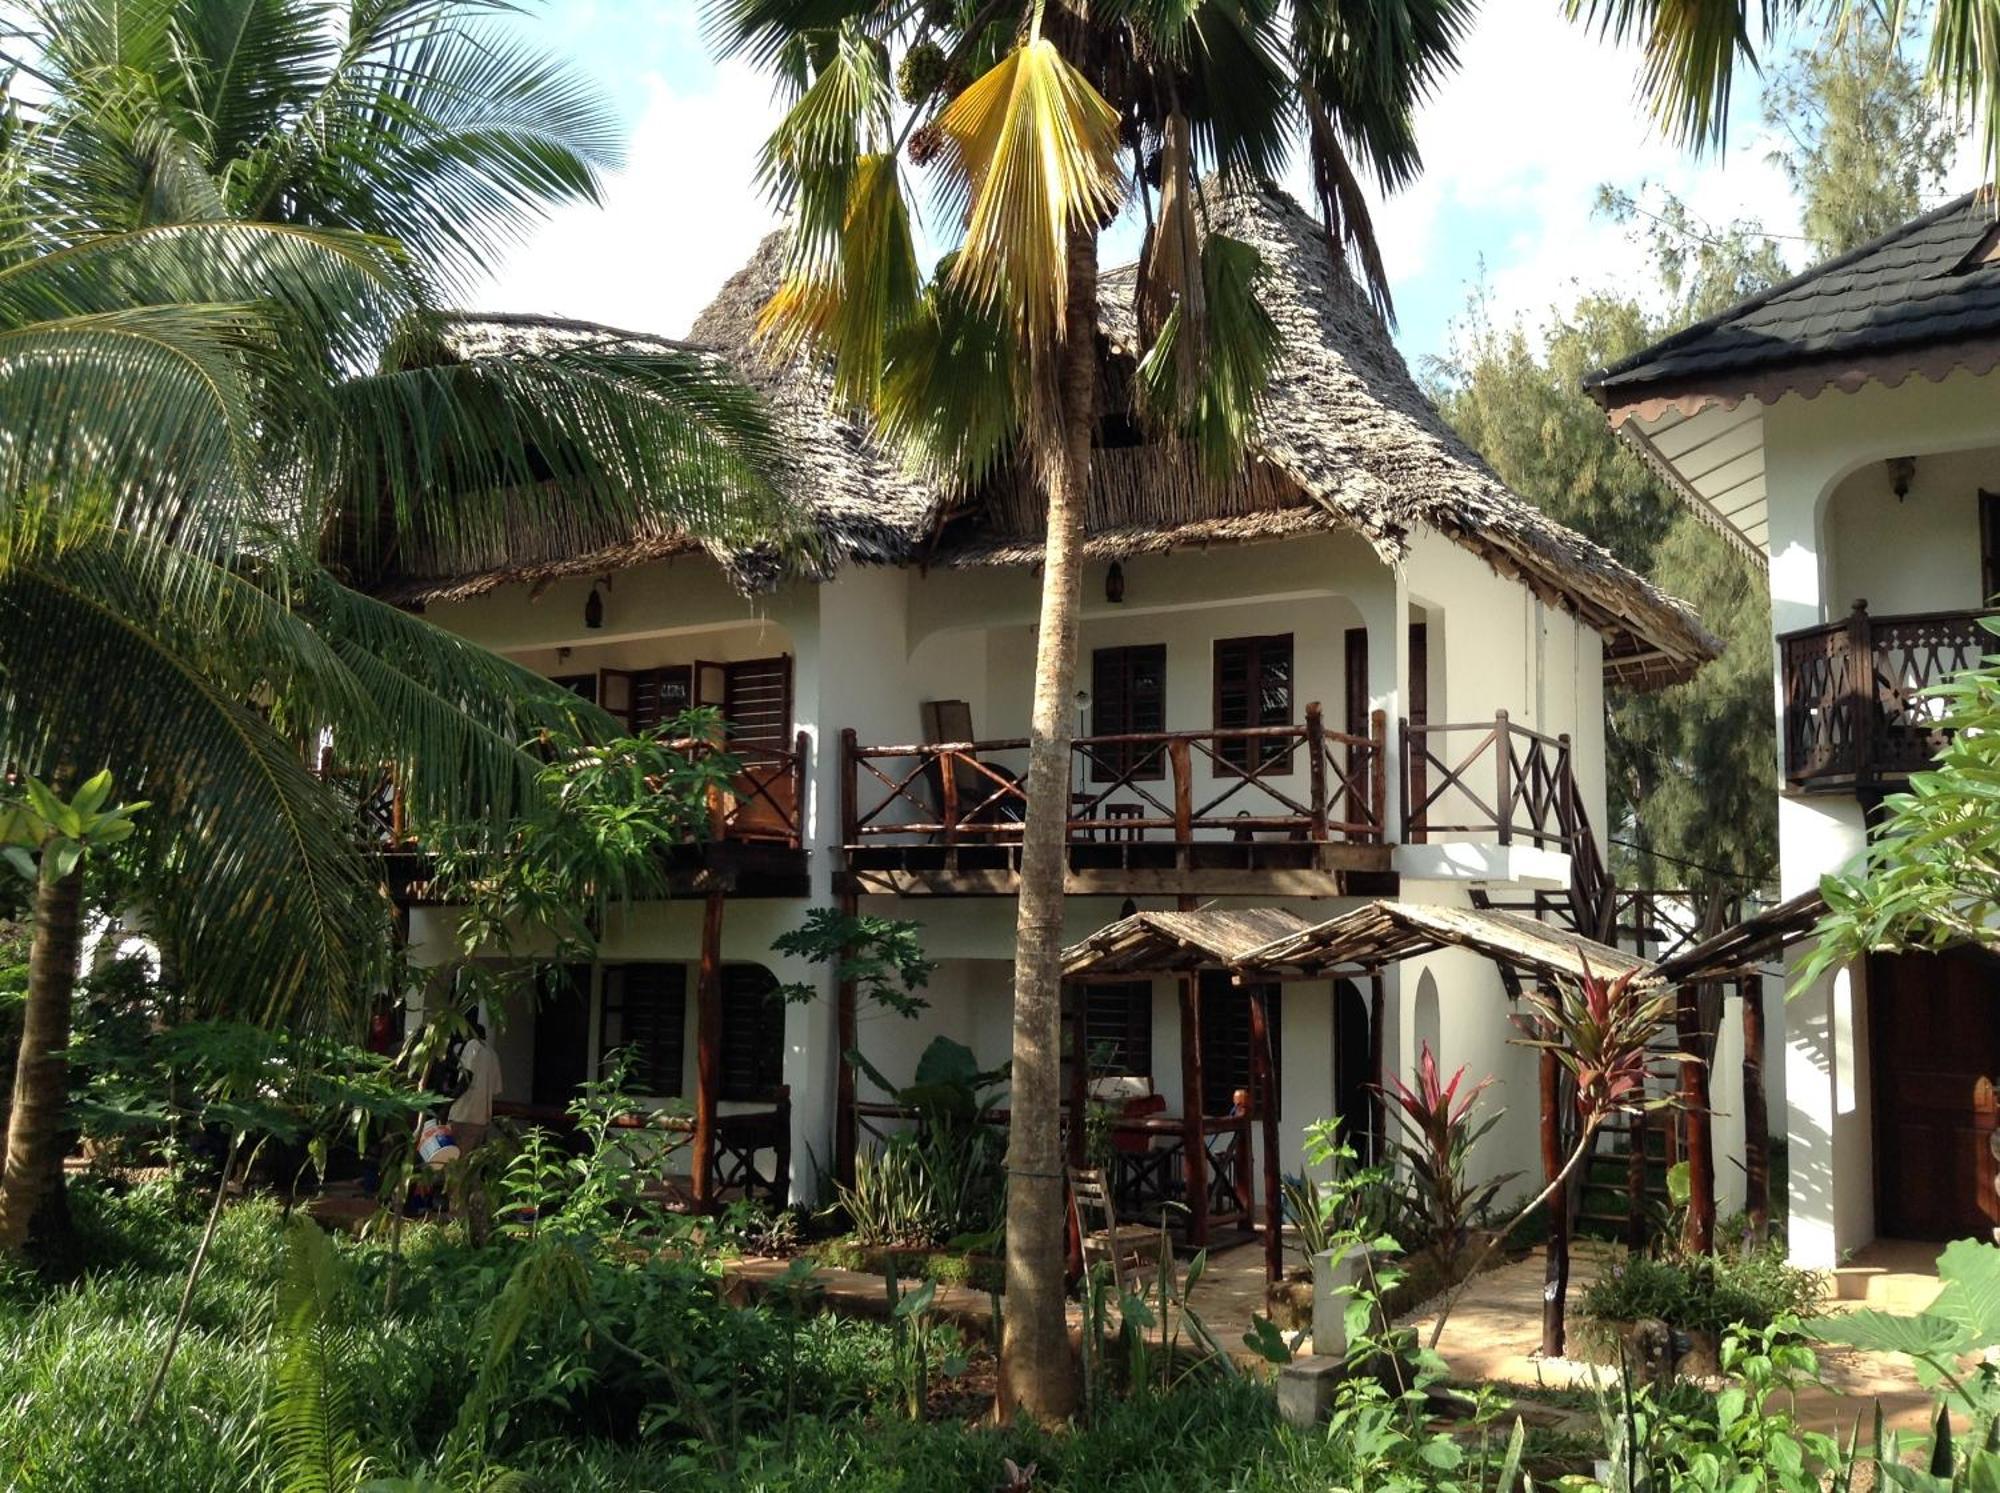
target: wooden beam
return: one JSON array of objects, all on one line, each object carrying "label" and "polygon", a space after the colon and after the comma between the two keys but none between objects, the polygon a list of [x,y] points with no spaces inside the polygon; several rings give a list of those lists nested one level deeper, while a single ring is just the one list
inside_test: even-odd
[{"label": "wooden beam", "polygon": [[1712,1048],[1706,1043],[1697,988],[1691,984],[1677,986],[1676,1024],[1681,1048],[1690,1058],[1681,1064],[1681,1083],[1690,1189],[1685,1244],[1694,1253],[1707,1254],[1713,1252],[1716,1203],[1708,1056]]},{"label": "wooden beam", "polygon": [[1278,1149],[1279,1139],[1279,1093],[1275,1058],[1271,1046],[1265,986],[1257,984],[1248,988],[1253,1082],[1261,1128],[1265,1258],[1268,1281],[1275,1283],[1283,1278],[1282,1205]]},{"label": "wooden beam", "polygon": [[1209,1219],[1209,1196],[1203,1108],[1203,1059],[1200,1028],[1199,976],[1188,973],[1179,977],[1183,1103],[1184,1180],[1188,1210],[1188,1240],[1194,1247],[1205,1247],[1208,1241]]},{"label": "wooden beam", "polygon": [[[1323,863],[1320,867],[1225,868],[1221,867],[1072,868],[1064,877],[1067,895],[1136,897],[1187,896],[1198,898],[1221,896],[1327,899],[1361,894],[1347,878],[1360,873],[1378,873],[1388,879],[1368,887],[1368,895],[1394,896],[1397,889],[1388,865],[1387,847],[1331,842],[1315,847]],[[879,867],[851,864],[841,882],[861,895],[1011,897],[1019,894],[1019,875],[1013,868]],[[969,858],[970,848],[961,845],[959,855]],[[1206,841],[1196,842],[1195,849],[1208,849]]]},{"label": "wooden beam", "polygon": [[712,1212],[717,1202],[713,1192],[716,1119],[720,1080],[719,1062],[721,941],[726,898],[722,893],[711,893],[705,902],[697,986],[695,1127],[692,1148],[692,1192],[695,1211]]},{"label": "wooden beam", "polygon": [[1761,1243],[1768,1239],[1770,1216],[1769,1122],[1764,1075],[1765,1049],[1765,1020],[1762,976],[1753,973],[1741,982],[1743,1031],[1742,1102],[1745,1129],[1746,1207],[1755,1241]]},{"label": "wooden beam", "polygon": [[[1565,1188],[1550,1199],[1551,1219],[1546,1261],[1543,1307],[1542,1355],[1547,1358],[1563,1357],[1565,1346],[1565,1312],[1569,1270],[1570,1194]],[[1553,1049],[1543,1049],[1540,1066],[1540,1144],[1545,1184],[1558,1177],[1565,1159],[1561,1107],[1561,1064]]]},{"label": "wooden beam", "polygon": [[1370,1082],[1368,1100],[1371,1143],[1366,1159],[1370,1165],[1381,1163],[1388,1155],[1387,1115],[1384,1088],[1386,1083],[1385,1056],[1386,991],[1383,970],[1376,968],[1370,972],[1369,1041]]},{"label": "wooden beam", "polygon": [[[855,1110],[856,1092],[855,1069],[848,1055],[858,1049],[857,986],[853,978],[842,978],[837,982],[836,1001],[837,1040],[836,1067],[836,1121],[834,1155],[834,1173],[837,1180],[848,1186],[853,1186],[858,1145],[858,1124]],[[842,916],[851,918],[857,913],[857,901],[851,894],[839,897],[838,906]]]}]

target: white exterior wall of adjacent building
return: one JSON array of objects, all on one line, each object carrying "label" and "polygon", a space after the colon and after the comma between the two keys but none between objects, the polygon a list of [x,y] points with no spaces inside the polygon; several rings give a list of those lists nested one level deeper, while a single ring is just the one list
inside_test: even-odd
[{"label": "white exterior wall of adjacent building", "polygon": [[[1789,395],[1763,411],[1770,534],[1773,637],[1840,618],[1858,598],[1882,615],[1980,606],[1978,489],[2000,490],[2000,377],[1960,372],[1935,383],[1914,375],[1893,389],[1872,383],[1851,394],[1830,390],[1811,400]],[[1857,967],[1833,972],[1785,1005],[1785,1127],[1789,1137],[1790,1248],[1798,1262],[1826,1269],[1875,1236],[1866,971]],[[1789,897],[1849,863],[1862,850],[1865,834],[1861,805],[1853,798],[1786,796],[1779,803],[1782,892]],[[1909,496],[1899,503],[1883,463],[1900,455],[1918,458]]]},{"label": "white exterior wall of adjacent building", "polygon": [[[731,897],[724,923],[724,957],[818,984],[821,998],[788,1011],[784,1073],[792,1094],[798,1192],[816,1195],[815,1169],[830,1162],[838,1046],[830,972],[795,966],[769,949],[813,905],[831,905],[839,826],[839,732],[851,726],[865,744],[921,741],[923,701],[964,700],[980,739],[1027,734],[1039,580],[1027,569],[943,571],[846,566],[832,581],[745,600],[704,560],[688,558],[618,573],[605,594],[602,628],[583,627],[588,577],[431,608],[429,617],[546,674],[793,655],[793,726],[810,737],[809,794],[803,810],[811,899]],[[1345,727],[1347,632],[1368,632],[1366,700],[1388,717],[1393,765],[1395,721],[1408,710],[1409,622],[1427,623],[1431,721],[1489,719],[1502,707],[1520,727],[1571,736],[1575,770],[1599,838],[1605,833],[1601,647],[1597,634],[1445,540],[1420,534],[1404,567],[1387,567],[1357,536],[1335,534],[1126,559],[1123,602],[1106,600],[1104,564],[1087,568],[1078,687],[1088,692],[1091,650],[1125,644],[1165,645],[1167,730],[1212,727],[1214,643],[1226,638],[1283,633],[1293,636],[1295,716],[1319,701],[1330,730]],[[1533,1056],[1516,1046],[1501,985],[1490,963],[1467,955],[1439,955],[1388,971],[1385,1065],[1406,1074],[1426,1036],[1445,1064],[1498,1080],[1489,1104],[1505,1116],[1476,1159],[1482,1172],[1534,1171],[1538,1099]],[[863,1006],[858,1015],[861,1050],[891,1079],[906,1080],[924,1046],[939,1033],[966,1043],[983,1063],[996,1066],[1009,1055],[1014,902],[1004,898],[865,897],[862,911],[915,919],[939,968],[917,1022]],[[1298,1168],[1303,1125],[1334,1112],[1334,1008],[1331,981],[1285,987],[1280,1062],[1285,1167]],[[700,906],[692,901],[640,907],[605,931],[603,960],[696,960]],[[1173,981],[1155,983],[1151,1039],[1154,1083],[1174,1113],[1182,1110],[1179,1008]],[[1077,939],[1119,916],[1121,898],[1072,897],[1066,935]],[[418,908],[412,930],[419,960],[448,952],[448,911]],[[532,1024],[502,1039],[509,1095],[517,1097],[532,1065]],[[1465,902],[1471,886],[1463,879],[1429,880],[1405,870],[1403,897]],[[1286,902],[1307,918],[1328,917],[1351,902]],[[1197,799],[1227,785],[1204,763],[1196,771]],[[684,1093],[693,1093],[693,1002],[689,1000]],[[1394,836],[1402,817],[1394,768],[1386,817]],[[1303,761],[1289,790],[1307,793]]]}]

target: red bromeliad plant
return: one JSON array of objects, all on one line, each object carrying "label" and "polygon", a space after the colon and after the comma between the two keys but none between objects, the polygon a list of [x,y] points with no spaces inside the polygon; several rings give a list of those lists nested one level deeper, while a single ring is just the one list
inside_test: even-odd
[{"label": "red bromeliad plant", "polygon": [[[1665,1076],[1664,1064],[1684,1060],[1682,1054],[1657,1052],[1652,1046],[1674,1009],[1671,990],[1655,983],[1641,984],[1633,970],[1608,980],[1592,972],[1586,959],[1581,980],[1557,990],[1540,990],[1527,998],[1533,1014],[1516,1019],[1524,1034],[1520,1043],[1552,1053],[1574,1082],[1577,1125],[1575,1139],[1564,1163],[1543,1189],[1492,1235],[1438,1313],[1429,1343],[1435,1350],[1463,1284],[1477,1274],[1489,1254],[1527,1217],[1560,1193],[1590,1151],[1598,1131],[1614,1115],[1667,1107],[1676,1102],[1672,1089],[1651,1093],[1648,1080]],[[1426,1048],[1424,1062],[1435,1071]],[[1406,1103],[1402,1123],[1409,1124]]]},{"label": "red bromeliad plant", "polygon": [[1435,1056],[1426,1041],[1422,1048],[1414,1089],[1391,1075],[1392,1090],[1382,1090],[1395,1106],[1392,1111],[1405,1137],[1394,1146],[1409,1168],[1418,1207],[1431,1234],[1430,1242],[1449,1255],[1461,1246],[1471,1220],[1517,1172],[1474,1186],[1466,1182],[1467,1164],[1472,1146],[1499,1120],[1497,1113],[1474,1123],[1472,1109],[1493,1080],[1490,1076],[1460,1092],[1467,1070],[1463,1065],[1446,1081],[1441,1081]]},{"label": "red bromeliad plant", "polygon": [[1652,1045],[1674,1011],[1672,990],[1659,984],[1641,984],[1632,970],[1608,980],[1592,972],[1585,960],[1583,979],[1561,989],[1539,991],[1527,998],[1533,1014],[1521,1020],[1524,1045],[1552,1052],[1574,1082],[1579,1150],[1613,1115],[1657,1109],[1675,1103],[1671,1089],[1658,1093],[1649,1092],[1649,1080],[1665,1076],[1664,1063],[1684,1060],[1681,1054],[1657,1052]]}]

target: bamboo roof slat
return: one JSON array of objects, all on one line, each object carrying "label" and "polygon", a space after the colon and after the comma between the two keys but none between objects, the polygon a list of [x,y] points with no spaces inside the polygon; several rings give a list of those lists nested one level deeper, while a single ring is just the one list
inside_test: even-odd
[{"label": "bamboo roof slat", "polygon": [[1117,920],[1063,952],[1065,978],[1107,978],[1116,976],[1230,968],[1261,948],[1299,933],[1308,926],[1307,921],[1282,908],[1210,909],[1181,912],[1140,912]]},{"label": "bamboo roof slat", "polygon": [[1698,983],[1735,977],[1808,937],[1826,911],[1826,903],[1817,886],[1766,909],[1687,948],[1660,963],[1658,968],[1661,978],[1672,983]]}]

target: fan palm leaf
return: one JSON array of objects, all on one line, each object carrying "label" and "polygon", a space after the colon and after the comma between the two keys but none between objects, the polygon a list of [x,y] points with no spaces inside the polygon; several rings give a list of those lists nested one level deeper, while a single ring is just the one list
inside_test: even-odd
[{"label": "fan palm leaf", "polygon": [[1114,212],[1121,193],[1116,112],[1048,39],[1032,36],[960,93],[939,115],[936,126],[944,142],[945,201],[962,210],[966,232],[952,272],[956,285],[979,302],[999,307],[1011,321],[1023,352],[1036,363],[1046,358],[1059,338],[1067,306],[1069,245],[1072,234],[1092,232]]}]

